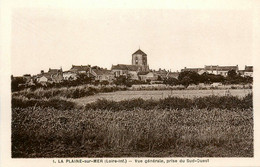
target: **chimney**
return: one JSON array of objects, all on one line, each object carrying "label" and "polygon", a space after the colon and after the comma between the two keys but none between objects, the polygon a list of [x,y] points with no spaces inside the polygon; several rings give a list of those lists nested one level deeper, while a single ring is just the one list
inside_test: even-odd
[{"label": "chimney", "polygon": [[41,70],[41,74],[44,74],[44,70]]}]

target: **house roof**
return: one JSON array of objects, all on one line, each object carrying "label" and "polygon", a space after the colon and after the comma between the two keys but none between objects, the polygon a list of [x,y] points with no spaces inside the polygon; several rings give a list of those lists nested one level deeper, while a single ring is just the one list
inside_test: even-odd
[{"label": "house roof", "polygon": [[146,73],[145,71],[141,71],[143,72],[138,72],[138,75],[146,75],[151,72],[148,71]]},{"label": "house roof", "polygon": [[206,70],[217,70],[218,66],[219,65],[209,65],[207,66],[206,64],[205,69]]},{"label": "house roof", "polygon": [[44,77],[45,77],[49,80],[51,80],[51,74],[47,73],[42,73],[44,74],[39,74],[39,78]]},{"label": "house roof", "polygon": [[54,74],[57,73],[62,72],[62,69],[52,69],[50,67],[48,73]]},{"label": "house roof", "polygon": [[110,70],[100,69],[92,69],[92,71],[96,73],[98,75],[113,75],[113,74]]},{"label": "house roof", "polygon": [[132,55],[137,54],[146,55],[142,50],[138,49],[137,51],[132,54]]},{"label": "house roof", "polygon": [[69,71],[75,72],[82,71],[89,71],[89,70],[91,66],[89,65],[79,65],[81,66],[72,65],[72,67]]},{"label": "house roof", "polygon": [[238,70],[238,66],[219,66],[217,70],[222,71],[236,70]]},{"label": "house roof", "polygon": [[225,71],[234,70],[238,70],[238,66],[223,66],[213,65],[215,66],[212,65],[210,66],[205,66],[205,70],[213,70],[218,71],[216,70],[221,71]]},{"label": "house roof", "polygon": [[179,76],[179,73],[177,72],[168,72],[166,76],[168,77],[172,77],[175,78]]},{"label": "house roof", "polygon": [[202,70],[204,70],[204,68],[186,68],[186,67],[183,69],[181,69],[181,72],[187,71],[191,71],[198,72]]},{"label": "house roof", "polygon": [[137,65],[131,65],[119,64],[117,65],[112,65],[112,68],[110,69],[115,70],[124,70],[135,71],[139,71],[137,70],[141,67]]},{"label": "house roof", "polygon": [[117,64],[119,65],[112,65],[111,71],[112,70],[128,70],[127,65],[121,64]]}]

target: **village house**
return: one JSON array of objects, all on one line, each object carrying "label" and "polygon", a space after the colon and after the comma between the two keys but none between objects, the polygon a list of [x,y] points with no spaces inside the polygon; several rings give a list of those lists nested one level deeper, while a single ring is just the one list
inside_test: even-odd
[{"label": "village house", "polygon": [[109,83],[113,82],[114,78],[114,73],[110,70],[105,69],[95,66],[96,67],[92,67],[88,72],[88,76],[91,77],[89,76],[94,76],[96,81],[102,82],[103,81],[108,81]]},{"label": "village house", "polygon": [[245,66],[245,70],[244,75],[245,76],[253,77],[253,66]]},{"label": "village house", "polygon": [[63,79],[66,80],[70,80],[70,81],[78,79],[77,78],[77,74],[75,72],[69,71],[64,71],[63,74]]},{"label": "village house", "polygon": [[51,77],[50,74],[44,72],[44,70],[41,70],[41,73],[36,75],[36,81],[41,84],[44,85],[48,84],[47,83],[47,82],[52,83]]},{"label": "village house", "polygon": [[189,68],[185,67],[184,69],[181,69],[181,72],[187,71],[191,71],[203,74],[205,71],[205,69],[203,68]]},{"label": "village house", "polygon": [[48,82],[49,83],[59,83],[63,81],[63,75],[62,68],[58,69],[52,69],[50,67],[48,72],[44,72],[44,70],[41,70],[41,73],[37,75],[36,76],[36,80],[38,83],[45,84]]},{"label": "village house", "polygon": [[239,70],[239,74],[244,77],[249,76],[249,77],[253,77],[253,66],[245,66],[245,69],[243,70]]},{"label": "village house", "polygon": [[24,79],[26,83],[25,82],[26,86],[31,86],[35,85],[34,81],[34,77],[29,74],[25,74],[23,75],[23,79]]},{"label": "village house", "polygon": [[158,75],[157,77],[152,71],[148,72],[138,72],[138,76],[139,76],[141,81],[146,81],[144,82],[150,81],[154,81],[158,79]]},{"label": "village house", "polygon": [[164,69],[162,70],[160,67],[158,71],[156,71],[154,70],[153,72],[155,76],[156,78],[157,76],[157,80],[163,80],[167,78],[167,73],[170,72]]},{"label": "village house", "polygon": [[210,74],[221,75],[225,77],[229,76],[228,75],[228,71],[232,70],[236,70],[234,71],[238,72],[238,65],[234,66],[220,66],[216,65],[212,66],[214,65],[207,66],[206,64],[205,69],[205,71]]},{"label": "village house", "polygon": [[188,71],[192,71],[196,72],[201,75],[204,73],[212,74],[217,75],[221,75],[225,77],[227,77],[228,73],[228,71],[233,70],[235,70],[238,74],[238,65],[234,66],[227,66],[211,65],[205,65],[205,67],[203,68],[186,68],[185,66],[185,68],[181,70],[181,72]]},{"label": "village house", "polygon": [[25,74],[24,73],[23,78],[26,82],[29,82],[32,78],[33,77],[29,74]]},{"label": "village house", "polygon": [[77,65],[79,66],[75,65],[72,65],[72,67],[69,71],[73,73],[82,74],[86,73],[85,74],[91,69],[91,66],[89,65]]},{"label": "village house", "polygon": [[67,71],[63,72],[63,76],[64,80],[76,80],[80,74],[86,74],[86,76],[91,69],[91,66],[89,65],[72,65],[71,69]]},{"label": "village house", "polygon": [[58,69],[53,69],[49,68],[48,74],[50,74],[51,80],[55,83],[59,83],[63,81],[63,73],[62,68]]}]

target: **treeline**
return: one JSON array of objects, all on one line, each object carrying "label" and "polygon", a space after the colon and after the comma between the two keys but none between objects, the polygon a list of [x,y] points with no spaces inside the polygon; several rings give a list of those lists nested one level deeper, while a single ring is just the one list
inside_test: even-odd
[{"label": "treeline", "polygon": [[241,75],[237,74],[235,70],[230,70],[228,73],[227,77],[225,77],[221,75],[219,75],[204,73],[201,75],[200,76],[197,72],[191,71],[185,71],[180,73],[178,77],[178,79],[174,78],[169,78],[164,80],[164,83],[170,85],[183,85],[186,87],[187,87],[191,84],[193,84],[198,85],[199,83],[210,84],[216,82],[224,84],[251,84],[253,81],[253,77],[249,77],[249,76],[242,77]]}]

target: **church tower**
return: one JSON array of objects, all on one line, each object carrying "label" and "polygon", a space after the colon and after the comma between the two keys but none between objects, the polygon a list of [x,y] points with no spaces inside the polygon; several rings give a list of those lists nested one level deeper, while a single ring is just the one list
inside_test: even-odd
[{"label": "church tower", "polygon": [[145,53],[139,48],[136,52],[132,54],[132,65],[134,66],[138,66],[139,71],[149,71],[149,68],[147,60],[147,54]]},{"label": "church tower", "polygon": [[138,49],[135,53],[132,54],[132,65],[136,65],[147,66],[147,56],[142,50]]}]

